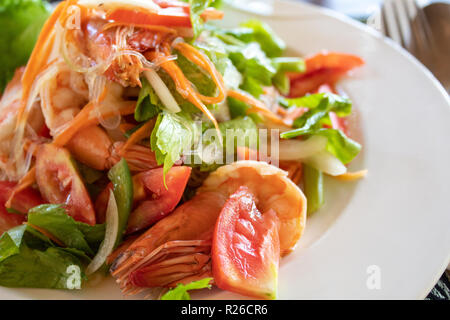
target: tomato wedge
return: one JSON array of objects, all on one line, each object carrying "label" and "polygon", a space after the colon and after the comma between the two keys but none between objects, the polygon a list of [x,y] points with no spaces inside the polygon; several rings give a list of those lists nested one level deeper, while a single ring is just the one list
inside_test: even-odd
[{"label": "tomato wedge", "polygon": [[216,223],[212,245],[212,265],[214,280],[219,288],[252,297],[266,299],[275,299],[277,290],[277,280],[280,251],[278,231],[278,219],[276,213],[272,210],[262,214],[257,210],[254,197],[246,187],[240,187],[226,202]]},{"label": "tomato wedge", "polygon": [[95,225],[96,221],[92,202],[81,178],[67,149],[57,147],[51,144],[45,144],[40,147],[36,156],[36,180],[41,194],[46,201],[53,204],[64,204],[68,214],[78,221],[86,223],[91,225]]},{"label": "tomato wedge", "polygon": [[43,203],[43,201],[38,192],[31,188],[27,188],[15,194],[12,203],[12,209],[24,214],[9,213],[5,208],[5,204],[14,188],[16,186],[16,182],[0,181],[0,234],[14,227],[23,223],[26,219],[26,214],[28,210]]},{"label": "tomato wedge", "polygon": [[127,233],[132,233],[143,229],[150,226],[160,220],[173,211],[176,206],[179,202],[182,196],[191,173],[192,168],[184,166],[173,167],[166,173],[165,177],[166,187],[164,184],[164,177],[163,168],[153,169],[140,174],[140,178],[144,186],[151,194],[150,196],[151,200],[142,201],[136,209],[131,214],[128,223]]},{"label": "tomato wedge", "polygon": [[291,90],[289,94],[290,97],[299,97],[317,90],[321,85],[326,84],[332,85],[336,82],[349,71],[364,64],[364,61],[359,57],[354,55],[335,52],[322,52],[320,53],[305,59],[306,67],[306,73],[292,73],[289,75],[291,80]]}]

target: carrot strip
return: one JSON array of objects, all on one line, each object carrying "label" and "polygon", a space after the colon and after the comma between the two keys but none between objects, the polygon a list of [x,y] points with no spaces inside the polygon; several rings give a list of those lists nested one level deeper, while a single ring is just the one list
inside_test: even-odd
[{"label": "carrot strip", "polygon": [[284,125],[288,125],[285,122],[270,110],[267,108],[265,104],[253,97],[248,94],[239,91],[233,90],[228,90],[228,96],[243,102],[251,106],[247,111],[247,113],[258,112],[262,113],[266,117],[275,123]]},{"label": "carrot strip", "polygon": [[[34,48],[28,61],[26,69],[22,78],[22,84],[23,88],[22,95],[22,104],[18,114],[18,124],[21,121],[32,85],[36,77],[40,72],[44,63],[45,63],[52,49],[52,45],[54,40],[54,26],[62,12],[67,8],[68,3],[64,1],[59,3],[51,15],[44,24]],[[50,38],[50,43],[48,43]]]},{"label": "carrot strip", "polygon": [[363,178],[367,175],[368,171],[366,168],[365,170],[363,170],[355,172],[348,172],[344,174],[337,176],[335,176],[333,177],[341,181],[355,181]]},{"label": "carrot strip", "polygon": [[[196,92],[181,70],[175,62],[171,60],[167,60],[159,64],[169,75],[175,83],[178,92],[186,99],[193,104],[199,109],[211,120],[215,127],[220,138],[222,136],[217,121],[211,112],[203,103],[198,96]],[[169,47],[167,45],[163,47],[164,53],[160,52],[154,52],[150,53],[150,56],[158,59],[161,56],[166,57],[171,55]]]},{"label": "carrot strip", "polygon": [[[73,136],[80,130],[91,125],[95,125],[99,123],[98,117],[90,118],[91,112],[93,111],[97,104],[93,102],[89,102],[71,121],[68,125],[59,135],[55,137],[52,143],[57,146],[61,147],[68,143]],[[121,109],[119,111],[121,115],[126,115],[133,114],[135,109],[136,103],[135,101],[130,101],[128,105]],[[105,118],[113,116],[115,112],[107,112],[101,115]]]},{"label": "carrot strip", "polygon": [[73,136],[81,129],[85,127],[88,121],[90,113],[94,110],[95,103],[89,102],[71,121],[67,127],[58,135],[57,135],[53,141],[54,145],[61,147],[68,143]]},{"label": "carrot strip", "polygon": [[119,125],[119,127],[120,131],[124,134],[129,131],[136,127],[136,125],[135,124],[127,123],[123,123]]},{"label": "carrot strip", "polygon": [[29,223],[30,222],[25,223],[32,228],[38,231],[49,238],[51,240],[57,244],[62,247],[66,247],[66,245],[61,241],[53,235],[47,231],[39,227]]},{"label": "carrot strip", "polygon": [[186,43],[179,43],[174,46],[178,50],[188,59],[195,64],[209,73],[212,79],[216,85],[219,91],[217,97],[207,97],[203,95],[199,94],[198,95],[203,102],[209,104],[214,104],[222,102],[225,98],[225,90],[226,92],[224,81],[221,74],[217,70],[209,58],[192,46]]},{"label": "carrot strip", "polygon": [[133,24],[122,22],[111,22],[107,24],[103,27],[103,31],[107,30],[114,27],[121,26],[133,26],[131,27],[146,29],[151,31],[155,31],[167,33],[172,34],[177,34],[177,32],[175,29],[164,26],[155,25],[137,24]]},{"label": "carrot strip", "polygon": [[132,134],[125,144],[123,146],[119,152],[120,155],[123,155],[128,148],[133,145],[136,144],[148,136],[150,136],[151,130],[154,126],[155,122],[154,118],[146,123]]},{"label": "carrot strip", "polygon": [[5,207],[9,208],[12,206],[12,202],[16,194],[29,187],[33,185],[36,179],[35,176],[36,170],[37,169],[33,166],[27,173],[26,175],[22,177],[18,183],[13,189],[6,203],[5,202]]}]

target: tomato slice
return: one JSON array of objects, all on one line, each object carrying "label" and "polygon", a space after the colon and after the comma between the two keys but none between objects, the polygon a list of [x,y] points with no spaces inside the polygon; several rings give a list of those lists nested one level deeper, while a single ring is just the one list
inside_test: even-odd
[{"label": "tomato slice", "polygon": [[319,70],[324,69],[338,69],[342,71],[348,71],[364,64],[364,60],[359,57],[355,55],[341,53],[335,52],[321,52],[321,53],[305,58],[306,70],[306,74],[310,74]]},{"label": "tomato slice", "polygon": [[14,227],[23,223],[26,219],[26,214],[28,210],[43,203],[43,201],[39,194],[35,190],[31,188],[27,188],[15,194],[12,203],[12,208],[17,211],[24,214],[9,213],[6,209],[5,204],[14,188],[16,186],[16,182],[0,181],[0,234]]},{"label": "tomato slice", "polygon": [[181,7],[167,7],[161,9],[157,12],[133,10],[129,9],[116,9],[107,16],[107,19],[112,21],[126,24],[143,25],[154,25],[170,27],[184,27],[191,28],[191,22],[189,13]]},{"label": "tomato slice", "polygon": [[140,178],[147,190],[151,192],[151,200],[142,201],[136,209],[131,214],[128,223],[127,233],[132,233],[143,229],[150,226],[160,220],[173,211],[176,206],[179,202],[182,196],[191,173],[192,168],[185,166],[172,167],[165,176],[166,187],[164,184],[164,179],[163,168],[153,169],[140,174]]},{"label": "tomato slice", "polygon": [[[161,8],[157,11],[151,11],[135,10],[123,8],[116,9],[107,15],[107,19],[115,22],[119,22],[124,24],[139,25],[145,25],[188,28],[192,27],[190,16],[190,8],[188,4],[184,4],[176,1],[158,1]],[[223,12],[215,9],[216,8],[208,8],[201,13],[201,17],[204,21],[211,20],[223,19]]]},{"label": "tomato slice", "polygon": [[51,144],[45,144],[40,147],[36,156],[36,180],[40,191],[44,199],[48,202],[54,204],[64,204],[68,214],[78,221],[93,225],[96,223],[95,214],[91,200],[85,186],[67,149],[57,147]]},{"label": "tomato slice", "polygon": [[354,55],[335,52],[324,52],[311,56],[305,59],[306,67],[306,73],[292,73],[289,75],[291,80],[291,90],[289,94],[290,97],[301,97],[308,93],[312,93],[318,89],[321,85],[326,84],[332,85],[336,82],[349,71],[364,64],[364,61],[359,57]]},{"label": "tomato slice", "polygon": [[246,187],[240,187],[226,202],[216,223],[212,245],[212,265],[214,280],[219,288],[252,297],[266,299],[275,299],[277,290],[277,279],[280,251],[278,231],[278,219],[273,209],[261,215],[256,207],[255,198]]},{"label": "tomato slice", "polygon": [[344,71],[332,69],[323,69],[313,73],[297,79],[291,80],[291,87],[289,97],[295,98],[296,97],[301,97],[309,93],[316,92],[319,87],[325,84],[333,84],[337,82],[345,73]]}]

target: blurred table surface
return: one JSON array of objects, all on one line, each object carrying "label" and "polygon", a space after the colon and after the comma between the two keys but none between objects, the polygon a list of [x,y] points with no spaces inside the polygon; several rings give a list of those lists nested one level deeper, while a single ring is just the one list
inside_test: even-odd
[{"label": "blurred table surface", "polygon": [[[383,0],[298,0],[296,1],[306,2],[329,8],[340,12],[360,20],[364,20],[374,12],[383,2]],[[431,3],[436,2],[450,2],[445,0],[417,0],[417,2],[420,6],[424,6]]]}]

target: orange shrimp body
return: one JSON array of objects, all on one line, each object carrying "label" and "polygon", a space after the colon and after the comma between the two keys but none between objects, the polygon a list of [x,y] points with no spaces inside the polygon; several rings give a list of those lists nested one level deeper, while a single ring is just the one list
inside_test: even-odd
[{"label": "orange shrimp body", "polygon": [[246,186],[255,196],[258,207],[263,213],[271,209],[275,211],[280,221],[279,230],[281,255],[285,255],[291,251],[303,233],[306,219],[306,199],[302,192],[287,176],[287,172],[266,163],[246,160],[221,167],[210,175],[198,190],[196,196],[176,209],[172,214],[157,223],[135,241],[117,257],[110,270],[122,287],[129,287],[130,278],[139,270],[142,278],[142,268],[146,267],[152,252],[160,246],[170,241],[185,240],[196,240],[213,228],[220,213],[227,199],[241,186]]}]

